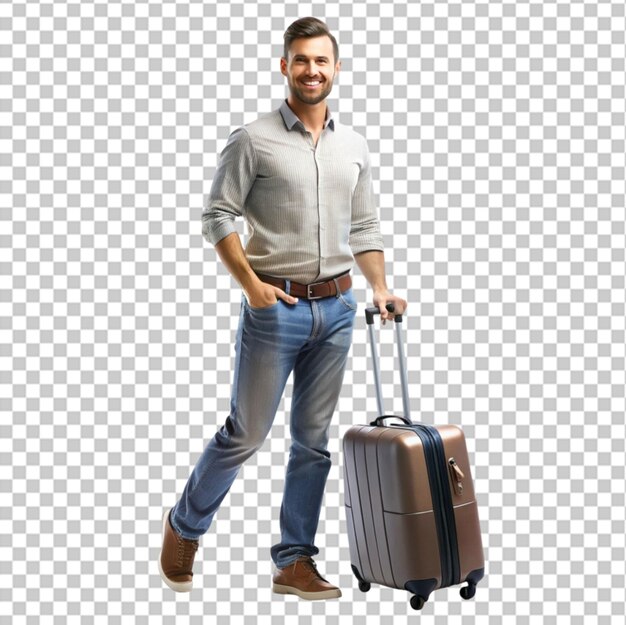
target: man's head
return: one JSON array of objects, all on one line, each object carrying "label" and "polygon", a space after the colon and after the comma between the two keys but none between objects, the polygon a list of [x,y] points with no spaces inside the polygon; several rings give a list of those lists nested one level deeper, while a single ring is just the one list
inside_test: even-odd
[{"label": "man's head", "polygon": [[333,66],[339,59],[338,45],[335,38],[330,32],[326,24],[320,20],[314,17],[305,17],[297,20],[290,25],[284,34],[284,47],[283,58],[289,61],[290,48],[293,41],[300,38],[328,37],[333,47]]},{"label": "man's head", "polygon": [[[293,96],[302,102],[308,104],[317,104],[326,98],[330,93],[336,73],[340,70],[341,63],[338,59],[338,46],[336,40],[322,21],[313,17],[306,17],[298,20],[291,24],[284,34],[284,55],[281,59],[281,73],[287,77],[290,91]],[[305,83],[316,83],[310,86]]]}]

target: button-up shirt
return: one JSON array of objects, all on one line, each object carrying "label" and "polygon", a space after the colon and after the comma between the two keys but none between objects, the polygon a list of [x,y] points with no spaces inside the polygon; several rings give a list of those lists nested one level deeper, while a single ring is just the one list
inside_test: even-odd
[{"label": "button-up shirt", "polygon": [[221,153],[203,215],[203,236],[214,245],[235,230],[234,219],[242,215],[249,229],[245,252],[252,269],[256,272],[307,284],[337,276],[352,268],[355,254],[370,250],[384,250],[372,180],[367,140],[347,126],[336,124],[328,108],[323,129],[315,146],[312,135],[284,100],[280,107],[233,131]]}]

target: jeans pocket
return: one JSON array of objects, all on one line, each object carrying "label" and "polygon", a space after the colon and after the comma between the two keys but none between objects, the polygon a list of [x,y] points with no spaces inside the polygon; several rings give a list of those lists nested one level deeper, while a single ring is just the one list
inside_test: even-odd
[{"label": "jeans pocket", "polygon": [[275,310],[278,306],[281,300],[279,298],[275,303],[269,306],[263,307],[262,308],[252,307],[246,299],[246,302],[247,308],[251,311],[255,313],[263,313],[267,311],[271,311]]},{"label": "jeans pocket", "polygon": [[353,294],[352,288],[350,288],[344,292],[337,295],[337,299],[348,309],[355,312],[357,311],[357,306],[358,306]]}]

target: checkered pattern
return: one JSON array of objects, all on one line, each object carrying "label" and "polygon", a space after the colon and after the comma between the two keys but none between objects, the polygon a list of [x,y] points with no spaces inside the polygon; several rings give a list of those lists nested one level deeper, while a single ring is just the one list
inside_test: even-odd
[{"label": "checkered pattern", "polygon": [[[386,243],[390,285],[410,302],[406,325],[413,420],[461,425],[468,439],[483,531],[487,573],[472,600],[462,601],[456,588],[435,591],[421,613],[422,623],[543,623],[623,625],[625,616],[625,209],[625,6],[623,1],[439,2],[218,3],[211,2],[40,3],[17,1],[0,6],[2,74],[0,374],[2,486],[0,565],[0,618],[15,625],[33,623],[281,623],[309,624],[323,614],[327,625],[415,623],[408,593],[376,586],[366,595],[358,590],[350,569],[343,499],[341,436],[350,426],[376,417],[364,322],[360,314],[332,437],[332,466],[318,536],[320,571],[344,590],[342,599],[313,603],[271,594],[269,548],[279,537],[278,519],[287,454],[290,386],[265,446],[245,464],[198,551],[192,595],[174,595],[158,577],[162,509],[174,503],[203,447],[227,416],[240,291],[201,235],[201,211],[218,155],[232,129],[277,106],[288,91],[279,69],[283,31],[298,17],[313,14],[325,20],[338,39],[343,66],[328,103],[339,120],[367,136]],[[390,410],[401,411],[399,380],[392,372],[393,334],[387,326],[381,336],[383,383]],[[369,296],[363,276],[355,276],[361,309]]]}]

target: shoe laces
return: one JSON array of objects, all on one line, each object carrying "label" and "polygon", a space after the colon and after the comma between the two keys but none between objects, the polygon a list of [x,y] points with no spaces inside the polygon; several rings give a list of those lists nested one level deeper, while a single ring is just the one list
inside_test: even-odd
[{"label": "shoe laces", "polygon": [[184,566],[188,565],[193,558],[199,546],[199,541],[188,540],[178,536],[177,547],[177,557],[179,565]]},{"label": "shoe laces", "polygon": [[300,563],[305,566],[311,571],[320,579],[324,581],[329,581],[322,577],[322,576],[317,569],[317,566],[314,560],[309,556],[299,559],[294,562],[294,570],[297,563]]}]

